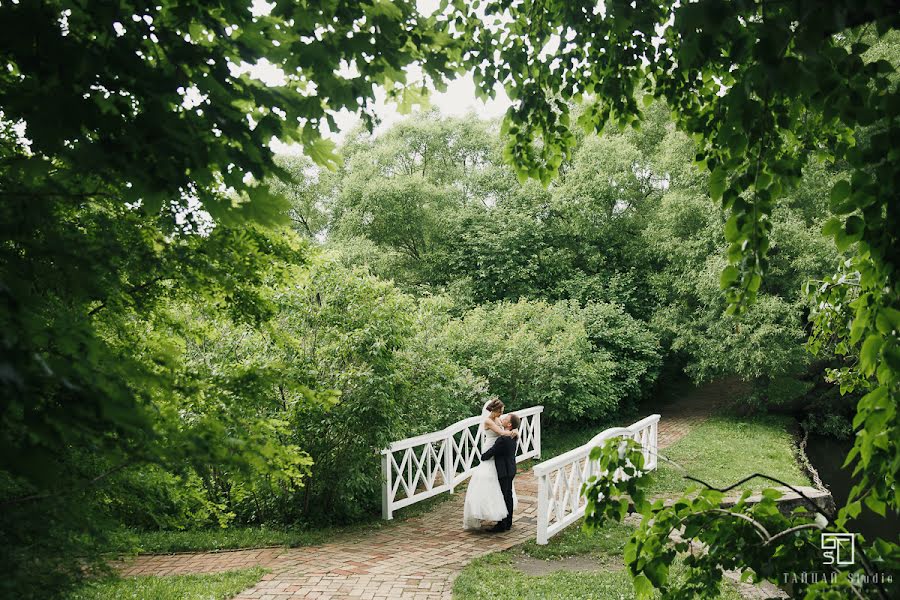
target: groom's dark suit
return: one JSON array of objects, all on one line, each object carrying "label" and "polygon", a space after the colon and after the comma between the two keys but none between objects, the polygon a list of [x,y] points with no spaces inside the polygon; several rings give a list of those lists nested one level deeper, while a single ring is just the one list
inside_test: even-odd
[{"label": "groom's dark suit", "polygon": [[515,457],[518,444],[518,437],[500,436],[491,448],[482,454],[482,461],[494,458],[500,485],[508,511],[507,517],[498,524],[496,529],[510,530],[512,524],[513,510],[513,495],[512,490],[513,480],[516,474],[516,462]]}]

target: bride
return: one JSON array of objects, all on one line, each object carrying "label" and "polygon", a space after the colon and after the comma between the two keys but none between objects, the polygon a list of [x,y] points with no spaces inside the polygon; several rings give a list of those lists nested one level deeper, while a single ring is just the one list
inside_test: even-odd
[{"label": "bride", "polygon": [[[501,489],[494,459],[484,460],[474,469],[466,493],[464,506],[463,525],[465,529],[479,529],[482,521],[500,521],[506,517],[508,513]],[[506,429],[499,420],[505,405],[498,399],[488,400],[482,410],[482,423],[479,429],[482,453],[486,452],[500,436],[516,436],[515,432]],[[513,501],[515,507],[516,501],[515,492],[513,489]]]}]

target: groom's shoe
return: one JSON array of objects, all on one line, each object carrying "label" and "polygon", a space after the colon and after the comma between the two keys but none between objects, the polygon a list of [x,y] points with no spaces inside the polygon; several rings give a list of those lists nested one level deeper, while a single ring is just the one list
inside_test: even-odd
[{"label": "groom's shoe", "polygon": [[494,533],[504,532],[508,530],[507,529],[503,524],[501,521],[500,523],[498,523],[493,527],[489,528],[487,531]]}]

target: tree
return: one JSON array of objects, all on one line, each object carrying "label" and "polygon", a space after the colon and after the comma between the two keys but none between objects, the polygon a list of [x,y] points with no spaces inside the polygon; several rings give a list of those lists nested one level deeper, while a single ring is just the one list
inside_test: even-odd
[{"label": "tree", "polygon": [[598,303],[582,308],[575,302],[560,301],[554,304],[522,298],[517,303],[501,302],[477,306],[461,318],[450,321],[441,334],[441,345],[460,364],[487,380],[490,392],[496,394],[512,409],[544,404],[547,417],[555,422],[600,421],[615,413],[624,402],[639,400],[644,386],[653,386],[659,366],[659,344],[644,323],[630,317],[619,305]]},{"label": "tree", "polygon": [[[319,137],[324,125],[335,128],[330,112],[346,108],[372,122],[373,84],[384,84],[393,98],[404,100],[405,65],[418,61],[430,77],[449,71],[447,24],[416,14],[408,3],[313,2],[276,4],[269,14],[253,14],[243,2],[216,4],[170,2],[76,3],[61,0],[46,2],[4,2],[0,7],[0,272],[0,464],[1,542],[10,554],[3,564],[1,589],[22,597],[50,597],[84,575],[82,556],[94,557],[103,531],[95,489],[123,470],[149,460],[168,465],[191,459],[251,461],[272,441],[245,432],[237,452],[221,454],[228,427],[214,417],[186,425],[163,399],[185,391],[169,357],[180,347],[178,336],[140,336],[141,328],[159,317],[163,300],[215,306],[222,316],[246,323],[262,323],[275,313],[269,294],[280,269],[306,261],[306,248],[287,232],[262,228],[284,222],[289,206],[285,198],[270,193],[268,176],[288,177],[267,147],[273,137],[299,143],[316,164],[334,166],[333,144]],[[252,77],[245,69],[265,59],[284,75],[274,86]],[[342,76],[342,68],[358,70],[358,77]]]},{"label": "tree", "polygon": [[342,148],[346,160],[331,196],[331,236],[339,246],[347,246],[348,239],[367,240],[380,249],[382,267],[372,266],[378,275],[391,277],[406,285],[447,284],[447,247],[459,231],[459,223],[471,212],[477,212],[504,195],[515,181],[507,166],[503,165],[497,150],[496,136],[489,123],[473,118],[440,118],[436,111],[404,120],[374,140],[365,136],[352,137]]},{"label": "tree", "polygon": [[[836,336],[841,350],[860,359],[838,374],[846,387],[867,390],[857,407],[855,445],[848,458],[860,478],[835,525],[839,529],[864,507],[883,516],[900,509],[895,473],[900,454],[896,409],[900,386],[900,295],[898,280],[900,213],[896,201],[899,157],[889,140],[898,137],[896,66],[883,58],[866,54],[873,41],[892,34],[900,19],[898,2],[724,1],[632,3],[624,0],[603,3],[557,2],[487,3],[482,15],[458,2],[452,12],[472,47],[467,57],[484,94],[492,94],[495,82],[501,82],[515,102],[502,127],[508,136],[505,151],[521,175],[549,181],[576,145],[566,100],[585,96],[591,107],[580,116],[578,123],[599,132],[607,123],[640,126],[640,102],[660,98],[673,109],[680,127],[701,143],[696,161],[708,170],[710,195],[730,213],[725,226],[728,263],[720,279],[732,312],[741,313],[754,301],[769,266],[771,213],[787,192],[797,185],[809,154],[845,162],[851,176],[836,183],[829,194],[834,218],[823,230],[841,250],[855,250],[847,272],[820,286],[821,309],[814,316],[814,346]],[[664,585],[665,571],[658,571],[649,582]],[[878,554],[894,552],[888,544]],[[554,40],[559,48],[546,51]]]},{"label": "tree", "polygon": [[293,229],[306,238],[317,239],[327,231],[328,221],[327,207],[329,203],[329,196],[335,188],[333,181],[335,172],[325,169],[320,169],[306,156],[283,155],[276,157],[276,163],[287,172],[288,179],[273,178],[270,185],[273,195],[286,199],[289,204],[288,216]]}]

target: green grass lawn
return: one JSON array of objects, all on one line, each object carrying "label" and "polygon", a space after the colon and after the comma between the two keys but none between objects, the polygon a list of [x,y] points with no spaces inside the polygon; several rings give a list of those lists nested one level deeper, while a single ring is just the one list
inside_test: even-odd
[{"label": "green grass lawn", "polygon": [[634,532],[635,526],[622,523],[609,522],[600,530],[590,533],[585,532],[579,525],[573,525],[550,539],[547,545],[539,545],[532,539],[516,547],[512,552],[538,559],[551,560],[574,556],[590,555],[599,559],[613,557],[622,557],[625,541]]},{"label": "green grass lawn", "polygon": [[[489,555],[473,560],[454,581],[453,596],[459,600],[497,600],[523,598],[528,599],[567,599],[629,600],[635,597],[631,577],[625,569],[622,556],[625,542],[633,530],[631,526],[623,524],[610,524],[592,534],[584,533],[579,526],[573,526],[551,539],[547,546],[539,546],[531,541],[506,551]],[[559,571],[546,575],[528,575],[516,566],[525,557],[555,561],[574,556],[587,556],[596,561],[597,571]],[[720,597],[726,600],[740,600],[740,595],[727,583]],[[677,561],[672,575],[677,578],[682,569]]]},{"label": "green grass lawn", "polygon": [[315,528],[274,528],[255,526],[244,526],[180,531],[176,530],[154,531],[124,530],[115,536],[115,541],[108,550],[111,554],[122,555],[135,554],[213,551],[277,546],[282,547],[296,547],[321,544],[342,535],[358,535],[392,526],[430,511],[438,504],[452,498],[447,494],[441,494],[395,512],[393,521],[380,520],[380,515],[373,515],[369,520],[352,525]]},{"label": "green grass lawn", "polygon": [[[662,450],[662,454],[684,467],[688,473],[717,487],[726,487],[756,472],[767,474],[792,484],[807,485],[811,483],[797,464],[790,428],[792,420],[788,417],[773,415],[764,415],[753,417],[740,417],[724,415],[713,417],[699,425],[670,447]],[[684,491],[692,483],[682,477],[682,471],[660,459],[657,471],[651,473],[650,495],[675,495]],[[762,479],[755,479],[741,487],[757,490],[778,485]]]},{"label": "green grass lawn", "polygon": [[464,600],[534,599],[557,598],[561,599],[592,598],[607,600],[634,598],[630,578],[624,570],[612,570],[605,572],[568,572],[562,571],[542,576],[529,576],[515,568],[513,557],[503,554],[494,554],[474,561],[456,578],[452,597]]},{"label": "green grass lawn", "polygon": [[226,528],[178,531],[140,531],[130,530],[123,533],[118,540],[113,550],[118,553],[163,553],[224,550],[228,549],[257,548],[272,546],[295,547],[323,543],[329,536],[326,530],[284,530],[261,527],[230,527]]},{"label": "green grass lawn", "polygon": [[243,590],[255,585],[268,570],[258,567],[213,574],[197,574],[160,577],[154,576],[141,576],[109,579],[88,583],[69,596],[70,600],[225,600],[233,597]]}]

